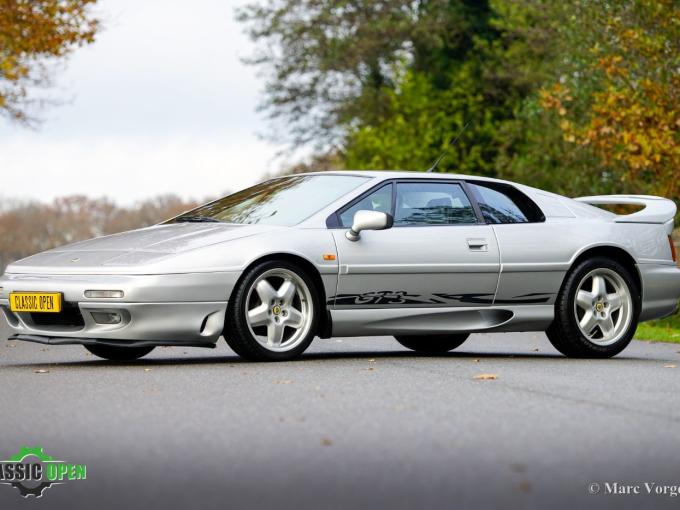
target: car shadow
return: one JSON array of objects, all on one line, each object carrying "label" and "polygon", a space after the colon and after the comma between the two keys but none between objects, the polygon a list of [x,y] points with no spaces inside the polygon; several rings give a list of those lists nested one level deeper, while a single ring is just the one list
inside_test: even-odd
[{"label": "car shadow", "polygon": [[40,366],[80,368],[103,367],[132,367],[215,365],[267,366],[276,366],[282,363],[289,364],[300,364],[311,361],[355,360],[424,360],[428,359],[473,360],[513,360],[558,361],[568,363],[601,362],[611,363],[613,362],[646,361],[658,363],[659,359],[642,358],[622,355],[609,359],[576,359],[568,358],[558,353],[549,353],[533,352],[529,353],[515,352],[454,352],[439,354],[426,354],[400,350],[390,351],[353,351],[318,352],[308,352],[293,360],[285,362],[250,362],[235,355],[213,356],[200,356],[192,355],[165,357],[154,356],[133,361],[118,362],[98,359],[95,358],[75,361],[63,361],[10,364],[2,364],[6,368],[34,368]]}]

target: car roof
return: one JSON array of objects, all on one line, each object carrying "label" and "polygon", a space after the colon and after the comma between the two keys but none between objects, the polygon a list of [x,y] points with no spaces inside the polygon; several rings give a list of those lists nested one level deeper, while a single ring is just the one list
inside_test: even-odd
[{"label": "car roof", "polygon": [[326,171],[309,172],[293,175],[355,175],[376,178],[388,179],[405,178],[420,178],[443,179],[470,180],[474,180],[505,183],[517,185],[509,181],[487,177],[461,174],[411,171],[379,170],[330,170]]}]

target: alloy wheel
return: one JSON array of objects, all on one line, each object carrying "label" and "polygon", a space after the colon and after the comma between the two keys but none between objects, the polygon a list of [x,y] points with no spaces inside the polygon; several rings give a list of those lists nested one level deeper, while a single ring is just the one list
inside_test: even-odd
[{"label": "alloy wheel", "polygon": [[249,289],[246,301],[247,306],[246,319],[250,332],[258,343],[269,351],[284,352],[294,349],[306,338],[313,322],[312,292],[302,278],[295,273],[287,269],[280,268],[266,271],[255,280]]},{"label": "alloy wheel", "polygon": [[574,312],[578,326],[582,334],[590,341],[598,345],[606,346],[615,343],[625,334],[629,327],[633,316],[633,303],[629,287],[621,276],[614,271],[604,268],[597,268],[586,274],[577,287],[574,303]]}]

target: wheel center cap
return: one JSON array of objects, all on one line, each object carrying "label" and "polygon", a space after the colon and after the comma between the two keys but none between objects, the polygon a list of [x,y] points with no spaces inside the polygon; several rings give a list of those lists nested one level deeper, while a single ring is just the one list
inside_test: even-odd
[{"label": "wheel center cap", "polygon": [[277,316],[280,315],[282,310],[280,306],[277,305],[272,308],[272,313]]},{"label": "wheel center cap", "polygon": [[604,304],[600,302],[598,302],[595,307],[598,312],[602,312],[604,309]]}]

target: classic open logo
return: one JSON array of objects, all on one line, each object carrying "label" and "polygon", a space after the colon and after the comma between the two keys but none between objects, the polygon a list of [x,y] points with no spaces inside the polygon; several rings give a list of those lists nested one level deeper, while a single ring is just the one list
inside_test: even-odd
[{"label": "classic open logo", "polygon": [[53,486],[86,479],[87,471],[86,466],[82,464],[72,464],[55,459],[45,453],[41,447],[30,447],[22,446],[18,454],[11,456],[8,460],[0,461],[0,484],[9,485],[17,489],[22,497],[27,498],[31,496],[38,498],[42,497],[45,490]]}]

